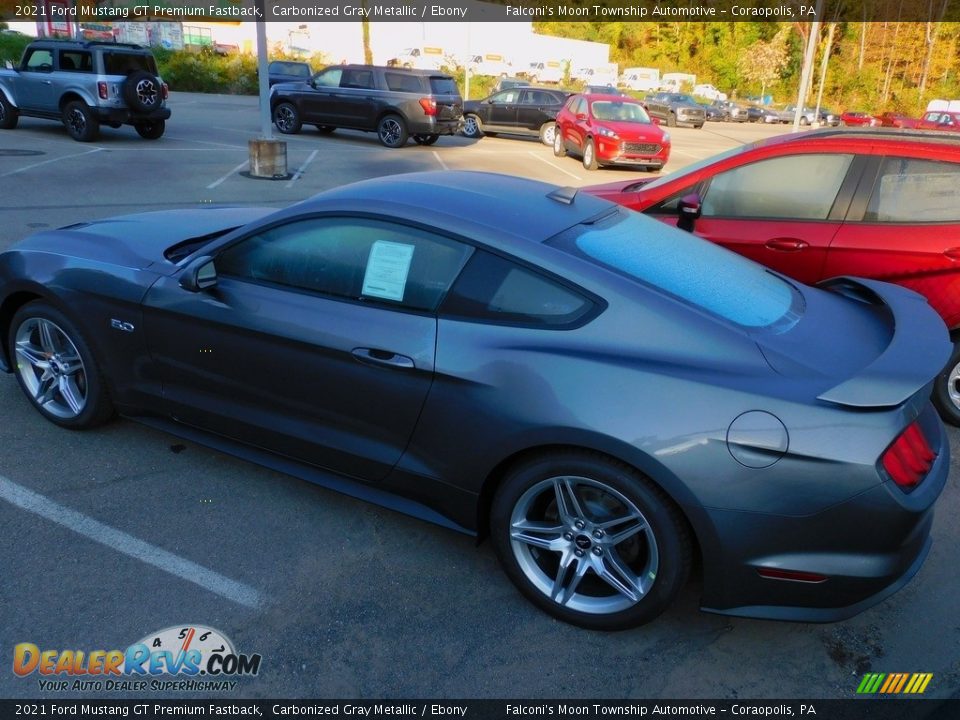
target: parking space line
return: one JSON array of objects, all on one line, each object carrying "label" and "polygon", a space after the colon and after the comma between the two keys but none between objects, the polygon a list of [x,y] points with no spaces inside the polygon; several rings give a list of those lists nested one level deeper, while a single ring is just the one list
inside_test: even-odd
[{"label": "parking space line", "polygon": [[314,159],[318,153],[318,150],[314,150],[303,163],[295,172],[291,179],[284,187],[289,188],[300,178],[307,167]]},{"label": "parking space line", "polygon": [[31,164],[6,173],[0,174],[0,177],[6,177],[21,173],[31,169],[63,160],[76,157],[80,157],[102,151],[105,148],[99,147],[83,152],[66,155]]},{"label": "parking space line", "polygon": [[206,189],[213,189],[221,184],[227,179],[231,176],[236,173],[248,164],[250,160],[246,160],[238,165],[226,174],[217,180],[208,185]]},{"label": "parking space line", "polygon": [[533,151],[529,151],[529,155],[541,161],[555,169],[579,181],[583,181],[584,179],[568,171],[556,164],[542,157]]},{"label": "parking space line", "polygon": [[443,170],[447,171],[449,168],[445,162],[443,161],[438,152],[434,150],[432,153],[435,158],[440,165]]},{"label": "parking space line", "polygon": [[63,506],[0,475],[0,498],[24,510],[34,513],[100,544],[172,574],[233,602],[254,609],[260,607],[263,603],[259,593],[254,588],[233,580],[191,561],[176,555],[102,523],[79,512]]},{"label": "parking space line", "polygon": [[204,141],[167,135],[168,139],[180,141],[215,146],[233,149],[248,150],[246,146],[228,144],[209,141]]}]

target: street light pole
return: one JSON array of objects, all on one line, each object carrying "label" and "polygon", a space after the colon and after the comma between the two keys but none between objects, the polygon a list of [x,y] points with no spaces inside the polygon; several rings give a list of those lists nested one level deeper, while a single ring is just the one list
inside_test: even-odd
[{"label": "street light pole", "polygon": [[801,77],[793,123],[793,131],[798,132],[800,124],[800,119],[804,106],[807,90],[812,74],[812,69],[820,27],[819,19],[822,12],[823,0],[816,0],[815,15],[818,19],[813,22],[808,39],[806,50],[803,63]]}]

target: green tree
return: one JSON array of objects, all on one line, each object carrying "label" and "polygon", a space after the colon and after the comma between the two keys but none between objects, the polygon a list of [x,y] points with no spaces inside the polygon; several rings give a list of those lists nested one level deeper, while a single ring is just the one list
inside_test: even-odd
[{"label": "green tree", "polygon": [[761,88],[760,94],[762,98],[765,94],[767,87],[780,79],[787,66],[789,59],[787,47],[787,34],[790,29],[785,27],[769,41],[759,40],[748,47],[736,64],[742,78],[749,83],[760,84]]}]

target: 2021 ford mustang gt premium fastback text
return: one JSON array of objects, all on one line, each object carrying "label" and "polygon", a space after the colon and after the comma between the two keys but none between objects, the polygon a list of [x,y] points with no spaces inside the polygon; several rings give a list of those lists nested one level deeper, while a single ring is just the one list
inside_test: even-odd
[{"label": "2021 ford mustang gt premium fastback text", "polygon": [[619,629],[650,621],[669,605],[686,581],[694,558],[702,558],[704,610],[768,618],[825,621],[848,617],[893,593],[917,572],[929,549],[933,506],[945,483],[949,462],[945,432],[929,401],[931,383],[951,352],[946,329],[921,296],[898,286],[846,278],[812,289],[714,245],[591,195],[500,175],[449,172],[378,179],[334,189],[287,209],[209,209],[153,212],[78,224],[32,236],[0,255],[0,356],[40,414],[66,428],[88,428],[117,412],[361,497],[491,539],[508,576],[528,599],[562,620],[593,628]]}]

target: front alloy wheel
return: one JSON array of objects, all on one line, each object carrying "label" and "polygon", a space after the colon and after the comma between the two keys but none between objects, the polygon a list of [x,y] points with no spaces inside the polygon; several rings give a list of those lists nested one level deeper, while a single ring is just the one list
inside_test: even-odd
[{"label": "front alloy wheel", "polygon": [[618,630],[640,625],[656,617],[672,602],[688,575],[690,544],[679,513],[660,492],[626,466],[586,455],[572,454],[537,461],[522,467],[505,481],[494,501],[491,527],[496,550],[509,576],[528,598],[561,620],[593,629]]},{"label": "front alloy wheel", "polygon": [[300,132],[302,125],[298,109],[291,103],[284,102],[278,105],[273,112],[273,119],[274,123],[280,132],[284,134],[296,134]]},{"label": "front alloy wheel", "polygon": [[932,399],[944,421],[960,427],[960,341],[954,343],[954,351],[942,372],[936,379]]},{"label": "front alloy wheel", "polygon": [[113,411],[102,380],[85,341],[69,320],[58,311],[41,302],[33,302],[23,307],[13,318],[10,342],[14,357],[16,375],[24,393],[44,416],[60,425],[73,428],[92,427],[106,420]]}]

